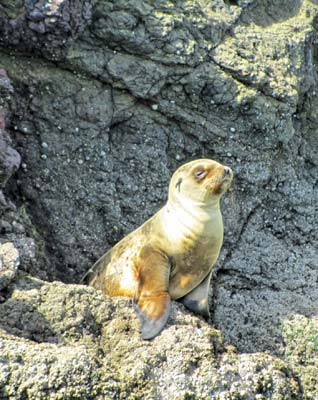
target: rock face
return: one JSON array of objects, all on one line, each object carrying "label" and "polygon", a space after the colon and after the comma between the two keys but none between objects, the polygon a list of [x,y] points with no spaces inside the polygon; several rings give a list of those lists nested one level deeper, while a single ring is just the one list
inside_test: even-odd
[{"label": "rock face", "polygon": [[[180,398],[300,398],[317,399],[316,370],[318,290],[317,231],[318,177],[317,27],[318,6],[310,0],[167,1],[13,1],[5,0],[0,6],[0,244],[12,242],[19,252],[20,269],[38,278],[75,284],[96,258],[123,236],[144,221],[165,202],[170,174],[182,163],[198,157],[214,158],[231,166],[236,174],[232,191],[225,197],[222,206],[225,225],[225,241],[222,254],[214,275],[211,299],[213,322],[227,342],[236,347],[241,354],[231,353],[224,347],[206,349],[207,343],[215,342],[216,332],[176,305],[170,327],[152,343],[143,343],[125,326],[134,320],[129,308],[101,297],[90,289],[59,283],[51,284],[22,276],[12,269],[0,294],[3,331],[0,335],[6,368],[0,379],[5,397],[19,393],[20,398],[46,398],[48,392],[54,398],[101,398],[119,398],[132,391],[137,398],[169,398],[180,392]],[[65,332],[39,307],[43,302],[60,303],[58,291],[65,294],[64,307],[75,307],[73,314],[55,311]],[[136,370],[133,362],[126,362],[130,340],[145,353]],[[93,317],[87,317],[72,304],[72,290],[88,308]],[[193,351],[193,326],[198,323],[204,327],[200,343]],[[182,327],[178,345],[174,324],[179,319],[190,328]],[[73,376],[64,394],[62,384],[67,376]],[[256,389],[263,375],[268,389]],[[25,313],[30,317],[23,325],[19,316]],[[182,362],[196,357],[196,366]],[[132,361],[139,359],[134,346]],[[114,328],[108,314],[115,314]],[[10,326],[9,314],[17,316]],[[73,324],[74,313],[82,316]],[[108,362],[113,365],[114,373],[109,372]],[[13,178],[9,179],[21,163],[21,167]],[[191,375],[194,383],[185,383]],[[146,377],[151,375],[149,386]]]}]

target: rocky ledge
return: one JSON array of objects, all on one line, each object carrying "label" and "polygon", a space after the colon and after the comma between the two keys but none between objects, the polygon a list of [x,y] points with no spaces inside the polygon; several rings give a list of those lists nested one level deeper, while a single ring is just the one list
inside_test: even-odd
[{"label": "rocky ledge", "polygon": [[[110,300],[92,288],[58,282],[49,283],[23,274],[15,277],[7,288],[5,297],[0,305],[0,388],[1,398],[16,399],[201,399],[301,399],[301,387],[297,377],[283,360],[264,353],[237,354],[233,346],[225,346],[220,333],[203,320],[192,315],[182,305],[174,303],[169,323],[162,333],[152,341],[143,341],[140,337],[137,319],[127,299]],[[6,254],[7,244],[0,247],[1,254]],[[9,270],[13,260],[7,262]]]}]

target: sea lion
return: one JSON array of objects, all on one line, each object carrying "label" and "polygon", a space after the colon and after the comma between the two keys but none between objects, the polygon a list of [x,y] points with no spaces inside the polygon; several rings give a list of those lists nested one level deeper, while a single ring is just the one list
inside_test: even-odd
[{"label": "sea lion", "polygon": [[199,159],[185,164],[177,169],[170,180],[168,200],[165,206],[138,228],[126,236],[96,262],[84,277],[83,281],[111,296],[125,296],[133,298],[134,309],[140,320],[142,339],[150,339],[156,336],[163,328],[169,316],[171,300],[179,299],[187,308],[205,317],[209,317],[208,300],[208,290],[213,267],[217,261],[223,240],[223,223],[220,208],[220,198],[231,185],[233,174],[230,168],[210,159]]}]

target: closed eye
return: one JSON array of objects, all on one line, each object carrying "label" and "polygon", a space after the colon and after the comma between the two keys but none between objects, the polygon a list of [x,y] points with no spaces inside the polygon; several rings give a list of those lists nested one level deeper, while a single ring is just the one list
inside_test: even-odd
[{"label": "closed eye", "polygon": [[197,170],[199,171],[195,172],[195,178],[199,180],[203,179],[207,174],[207,171],[205,170]]}]

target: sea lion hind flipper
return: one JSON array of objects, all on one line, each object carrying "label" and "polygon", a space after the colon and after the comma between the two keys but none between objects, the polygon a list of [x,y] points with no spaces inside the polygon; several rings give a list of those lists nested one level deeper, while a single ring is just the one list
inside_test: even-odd
[{"label": "sea lion hind flipper", "polygon": [[103,283],[104,279],[102,279],[102,275],[107,273],[106,272],[107,266],[110,261],[111,257],[111,253],[112,249],[111,249],[107,252],[97,260],[93,266],[87,271],[80,281],[80,284],[89,285],[102,290],[101,284]]},{"label": "sea lion hind flipper", "polygon": [[152,338],[159,334],[164,327],[170,314],[171,303],[170,296],[168,292],[169,285],[170,263],[167,256],[161,252],[152,248],[149,244],[142,248],[136,261],[137,283],[137,288],[134,296],[133,303],[135,311],[140,321],[142,338],[147,340]]},{"label": "sea lion hind flipper", "polygon": [[210,282],[212,274],[212,270],[203,281],[196,287],[186,295],[178,300],[187,308],[191,311],[202,316],[207,319],[210,317],[208,298]]}]

